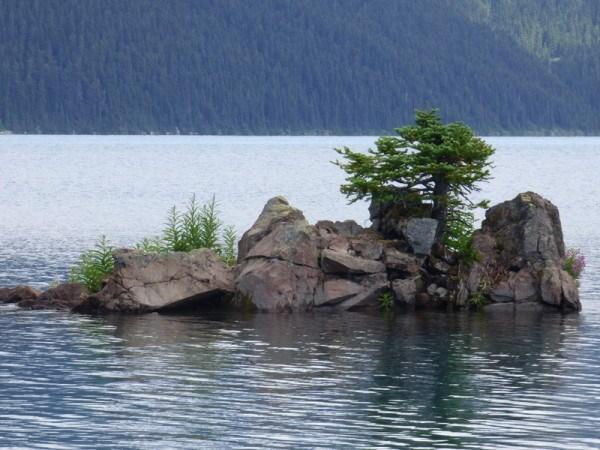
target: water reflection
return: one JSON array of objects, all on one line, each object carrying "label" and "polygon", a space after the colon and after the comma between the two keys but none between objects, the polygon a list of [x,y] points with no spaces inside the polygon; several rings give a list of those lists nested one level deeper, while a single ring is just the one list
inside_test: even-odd
[{"label": "water reflection", "polygon": [[498,448],[515,445],[549,448],[571,445],[581,448],[597,446],[596,430],[600,405],[599,360],[592,349],[599,339],[590,339],[589,326],[597,326],[575,315],[565,316],[530,311],[515,315],[421,313],[385,318],[360,314],[214,317],[165,315],[95,318],[83,318],[55,313],[25,313],[10,307],[0,310],[0,329],[3,336],[20,336],[8,340],[0,352],[0,416],[0,446],[29,446],[55,445],[61,447],[94,448],[111,445],[121,448],[196,447],[323,447]]}]

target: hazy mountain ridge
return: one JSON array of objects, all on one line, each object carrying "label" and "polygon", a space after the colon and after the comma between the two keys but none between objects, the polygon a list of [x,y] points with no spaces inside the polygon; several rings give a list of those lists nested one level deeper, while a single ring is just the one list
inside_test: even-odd
[{"label": "hazy mountain ridge", "polygon": [[411,120],[415,108],[440,107],[447,119],[465,120],[483,133],[593,133],[600,130],[600,100],[595,92],[600,76],[598,9],[591,0],[564,2],[557,0],[421,0],[329,0],[266,0],[249,2],[240,0],[106,1],[81,0],[0,0],[0,127],[19,132],[81,133],[168,132],[215,134],[239,134],[380,133]]}]

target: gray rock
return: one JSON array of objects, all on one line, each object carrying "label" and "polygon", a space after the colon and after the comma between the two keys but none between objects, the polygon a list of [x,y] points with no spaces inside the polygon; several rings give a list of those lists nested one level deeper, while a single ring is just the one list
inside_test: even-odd
[{"label": "gray rock", "polygon": [[421,270],[422,264],[422,260],[415,255],[402,252],[392,247],[385,247],[384,252],[383,261],[388,271],[394,271],[403,272],[409,274],[416,274]]},{"label": "gray rock", "polygon": [[337,221],[321,220],[323,221],[318,221],[315,225],[316,228],[321,229],[330,229],[334,233],[340,236],[348,238],[353,237],[365,232],[365,228],[359,225],[353,220]]},{"label": "gray rock", "polygon": [[322,298],[322,276],[319,264],[319,248],[320,234],[336,236],[333,226],[330,234],[325,225],[323,230],[318,230],[306,221],[302,212],[292,207],[280,196],[268,202],[253,227],[244,234],[244,242],[238,247],[244,251],[238,258],[239,264],[235,281],[235,297],[240,300],[249,301],[262,311],[291,311],[306,310],[314,307],[315,299]]},{"label": "gray rock", "polygon": [[541,294],[541,298],[543,302],[554,306],[560,306],[562,299],[562,284],[560,270],[557,266],[551,266],[545,268],[542,273],[540,286]]},{"label": "gray rock", "polygon": [[434,293],[438,298],[443,299],[447,299],[449,293],[448,289],[447,289],[443,287],[437,287],[437,288]]},{"label": "gray rock", "polygon": [[238,261],[241,262],[246,256],[249,251],[255,244],[272,231],[277,224],[284,222],[305,221],[303,213],[299,210],[290,206],[287,200],[281,196],[270,199],[266,204],[254,225],[243,235],[238,244]]},{"label": "gray rock", "polygon": [[108,279],[103,289],[98,293],[90,297],[76,309],[82,311],[103,311],[144,312],[155,311],[201,303],[208,300],[218,299],[233,292],[233,274],[212,250],[200,249],[188,253],[178,252],[167,254],[148,254],[132,250],[118,250],[114,252],[115,264],[115,272]]},{"label": "gray rock", "polygon": [[443,274],[447,274],[450,270],[450,264],[443,260],[439,258],[433,256],[429,258],[429,265],[428,263],[429,268],[434,270],[436,272]]},{"label": "gray rock", "polygon": [[382,293],[390,288],[390,284],[385,273],[377,273],[362,277],[360,281],[361,291],[355,295],[339,303],[337,306],[342,309],[347,310],[351,310],[369,307],[377,307],[379,304],[379,298]]},{"label": "gray rock", "polygon": [[400,225],[402,232],[415,254],[428,255],[435,241],[438,224],[437,220],[430,218],[412,218],[404,222]]},{"label": "gray rock", "polygon": [[418,291],[419,291],[421,282],[419,278],[409,278],[405,279],[399,279],[393,280],[392,285],[392,289],[395,295],[396,300],[400,303],[410,305],[414,304],[416,300],[416,296]]},{"label": "gray rock", "polygon": [[526,302],[536,300],[539,296],[538,283],[535,276],[528,269],[523,269],[518,272],[511,274],[508,282],[512,290],[515,303]]},{"label": "gray rock", "polygon": [[581,310],[576,281],[563,269],[565,250],[562,231],[558,209],[551,202],[532,192],[520,194],[512,200],[496,205],[488,210],[481,229],[476,232],[473,239],[473,247],[478,255],[478,261],[460,276],[472,295],[482,289],[494,302],[506,302],[525,303],[536,301],[566,310]]},{"label": "gray rock", "polygon": [[427,287],[426,291],[429,296],[434,296],[438,287],[437,284],[433,283],[428,286]]},{"label": "gray rock", "polygon": [[384,248],[382,240],[376,236],[368,238],[364,234],[362,238],[357,238],[351,239],[351,247],[353,251],[356,255],[366,259],[375,260],[379,260],[382,256]]},{"label": "gray rock", "polygon": [[502,281],[497,285],[490,291],[489,296],[492,301],[493,302],[497,303],[514,302],[514,294],[513,290],[507,281]]},{"label": "gray rock", "polygon": [[297,221],[279,223],[272,231],[257,242],[248,252],[245,259],[254,258],[274,258],[290,262],[294,264],[317,268],[319,267],[318,262],[319,257],[315,230],[304,220],[295,220]]},{"label": "gray rock", "polygon": [[385,266],[382,262],[353,256],[347,253],[325,249],[321,253],[321,267],[324,272],[330,274],[349,274],[360,275],[376,273],[385,271]]}]

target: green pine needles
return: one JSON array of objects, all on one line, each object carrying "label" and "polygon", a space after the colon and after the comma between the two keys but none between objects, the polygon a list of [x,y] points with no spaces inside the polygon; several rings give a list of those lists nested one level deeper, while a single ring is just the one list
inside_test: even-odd
[{"label": "green pine needles", "polygon": [[472,210],[488,206],[486,201],[473,202],[471,194],[480,191],[480,184],[490,179],[491,158],[494,152],[493,148],[475,135],[469,127],[459,122],[444,124],[437,110],[415,112],[415,124],[396,129],[397,136],[385,136],[378,139],[376,147],[366,153],[353,151],[348,148],[336,149],[344,160],[333,162],[347,173],[346,183],[341,186],[341,192],[351,200],[368,199],[385,202],[393,202],[420,210],[424,206],[430,207],[430,216],[438,221],[437,240],[459,253],[464,250],[472,233],[473,221]]}]

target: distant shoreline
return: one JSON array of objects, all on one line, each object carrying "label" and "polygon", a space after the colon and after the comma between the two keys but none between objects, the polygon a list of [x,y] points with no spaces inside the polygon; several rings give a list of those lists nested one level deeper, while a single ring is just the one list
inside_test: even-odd
[{"label": "distant shoreline", "polygon": [[[8,130],[0,130],[0,136],[77,136],[81,137],[94,136],[102,136],[109,137],[120,136],[161,137],[165,136],[200,137],[301,137],[345,137],[349,136],[358,137],[372,137],[377,138],[383,134],[379,133],[346,133],[348,134],[334,133],[330,134],[324,133],[282,134],[284,133],[268,134],[212,134],[190,133],[157,133],[153,132],[143,133],[48,133],[44,132],[38,133],[27,133],[15,132]],[[511,134],[507,133],[489,134],[480,134],[481,137],[488,138],[513,137],[516,138],[596,138],[600,137],[600,132],[596,134],[558,133],[549,133],[543,134],[531,133]],[[393,133],[389,133],[386,135],[393,135]]]}]

